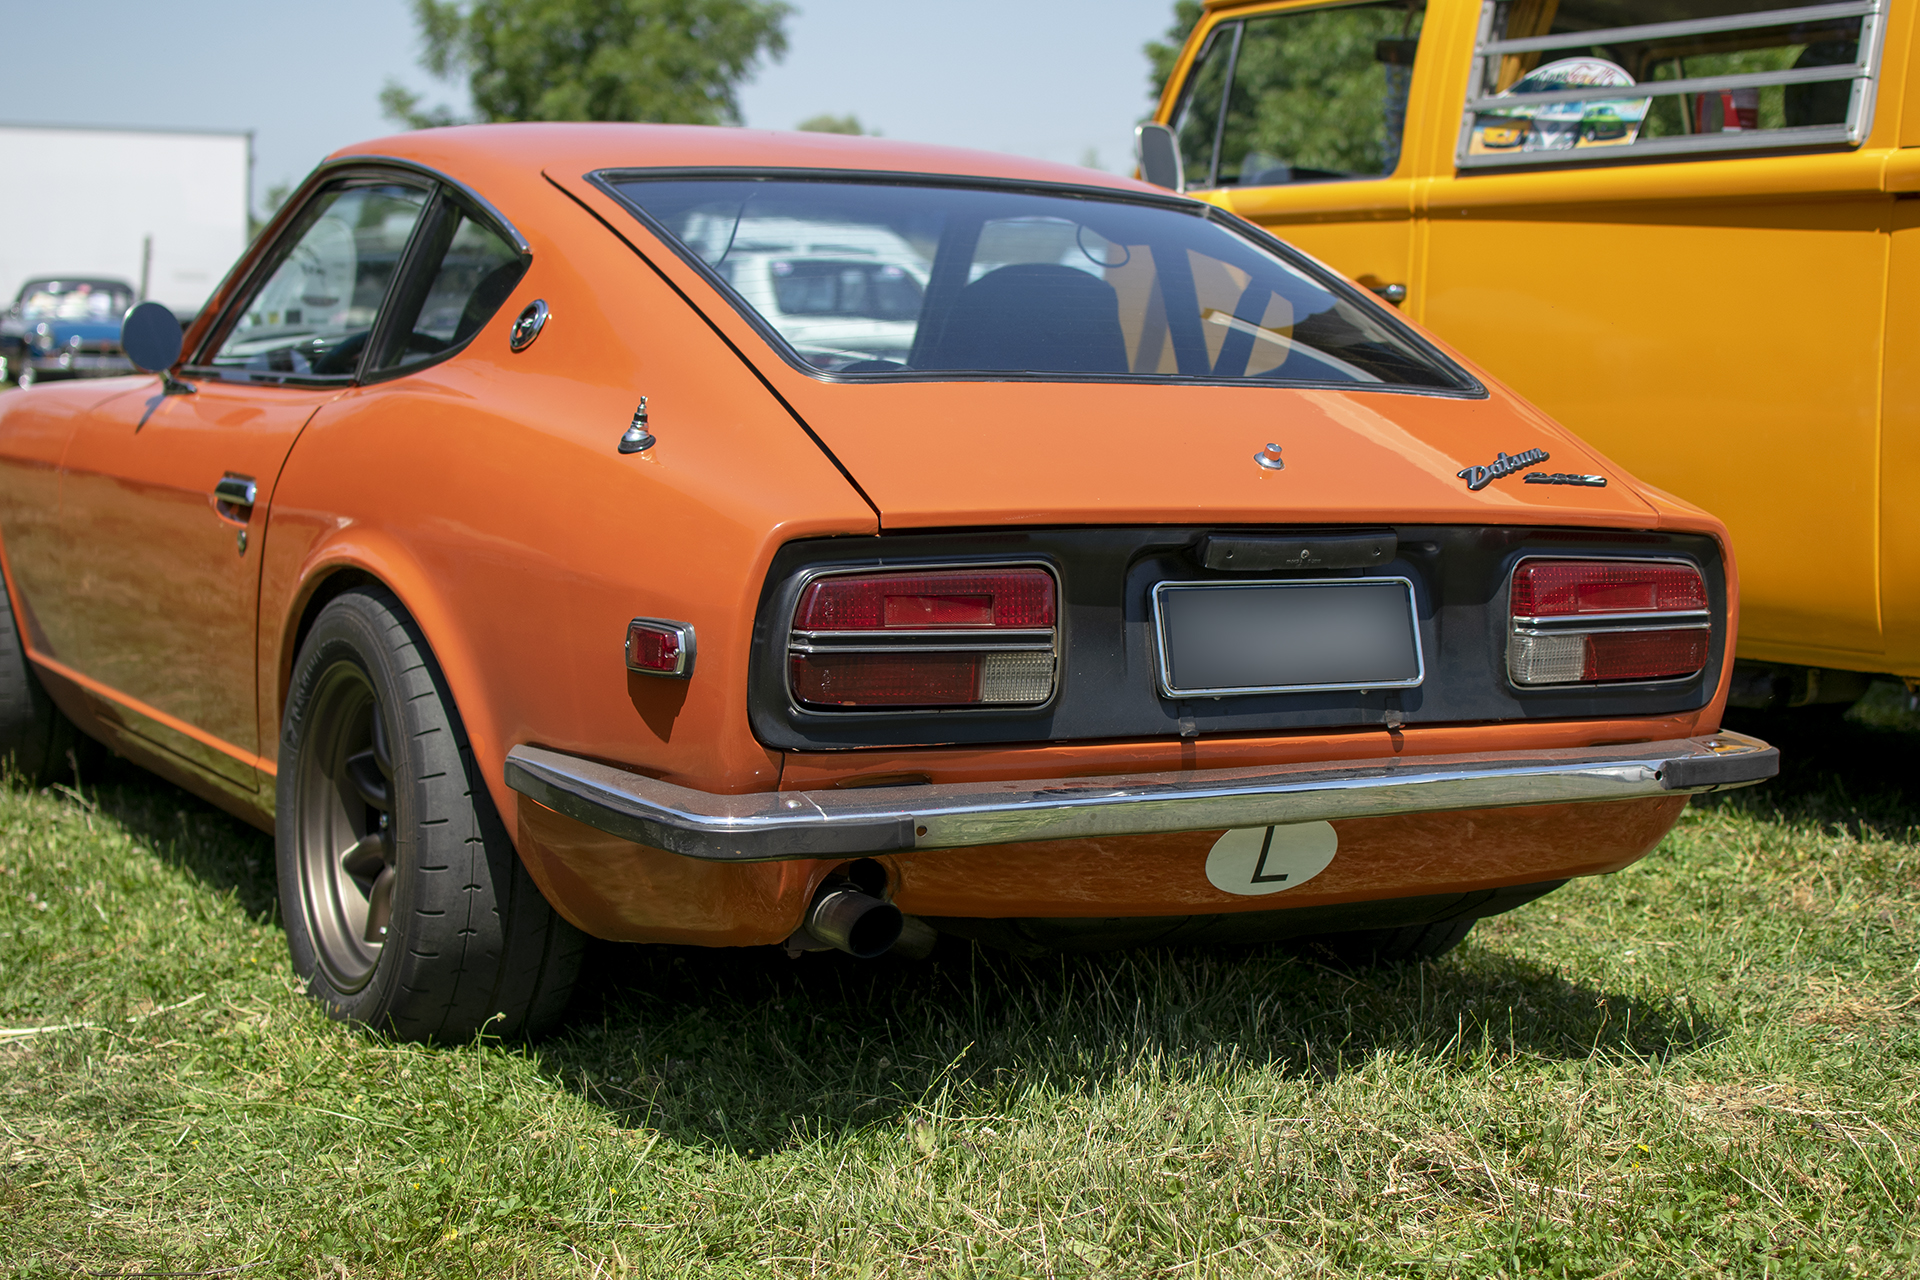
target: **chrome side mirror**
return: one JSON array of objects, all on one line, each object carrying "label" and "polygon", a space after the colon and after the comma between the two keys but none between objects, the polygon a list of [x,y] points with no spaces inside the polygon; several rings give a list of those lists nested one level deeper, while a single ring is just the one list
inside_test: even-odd
[{"label": "chrome side mirror", "polygon": [[173,378],[169,370],[181,355],[183,331],[178,319],[171,310],[159,303],[150,301],[137,304],[127,312],[122,322],[121,337],[122,350],[133,364],[144,372],[160,374],[167,394],[192,393],[193,387]]},{"label": "chrome side mirror", "polygon": [[1144,181],[1178,192],[1184,192],[1184,172],[1176,135],[1168,125],[1155,122],[1146,122],[1136,126],[1135,137],[1136,158]]}]

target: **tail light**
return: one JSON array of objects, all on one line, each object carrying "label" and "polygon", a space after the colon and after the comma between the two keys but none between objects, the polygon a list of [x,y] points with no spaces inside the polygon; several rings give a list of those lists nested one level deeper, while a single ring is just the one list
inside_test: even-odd
[{"label": "tail light", "polygon": [[1529,558],[1517,564],[1511,580],[1508,667],[1513,684],[1524,686],[1674,679],[1696,675],[1706,665],[1712,623],[1703,576],[1695,565],[1684,561],[1596,560]]},{"label": "tail light", "polygon": [[798,705],[825,710],[1035,706],[1051,699],[1055,680],[1057,586],[1051,573],[1035,566],[846,574],[818,577],[802,590],[790,631],[788,653],[789,691]]}]

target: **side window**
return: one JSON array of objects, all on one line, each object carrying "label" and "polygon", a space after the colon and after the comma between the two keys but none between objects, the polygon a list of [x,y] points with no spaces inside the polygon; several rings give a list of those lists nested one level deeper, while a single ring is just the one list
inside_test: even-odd
[{"label": "side window", "polygon": [[429,197],[426,190],[395,182],[350,180],[320,190],[289,232],[276,265],[220,341],[210,363],[213,369],[231,376],[269,380],[346,380],[352,378],[381,306]]},{"label": "side window", "polygon": [[1399,165],[1424,2],[1390,2],[1298,10],[1252,18],[1217,28],[1196,65],[1175,121],[1191,186],[1226,187],[1351,180],[1391,175]]},{"label": "side window", "polygon": [[374,368],[391,371],[422,363],[466,342],[488,321],[510,295],[527,268],[527,260],[496,231],[446,200],[437,209],[434,224],[423,238],[422,266],[395,304],[394,322]]},{"label": "side window", "polygon": [[1858,144],[1867,130],[1883,9],[1881,2],[1805,7],[1773,0],[1486,0],[1461,128],[1458,164],[1463,168],[1641,159],[1680,153],[1735,152],[1802,145]]}]

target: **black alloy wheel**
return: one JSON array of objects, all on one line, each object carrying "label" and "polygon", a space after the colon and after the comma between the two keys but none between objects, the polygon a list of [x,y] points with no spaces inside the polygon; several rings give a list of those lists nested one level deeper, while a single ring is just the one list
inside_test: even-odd
[{"label": "black alloy wheel", "polygon": [[83,739],[71,721],[57,707],[32,669],[4,581],[0,581],[0,763],[6,763],[31,785],[45,785],[68,773],[76,750],[84,749],[91,741]]},{"label": "black alloy wheel", "polygon": [[414,623],[390,592],[370,589],[349,591],[325,605],[301,646],[286,704],[279,756],[277,807],[277,861],[282,905],[294,967],[334,1015],[417,1040],[458,1041],[480,1033],[529,1037],[552,1025],[564,1008],[578,969],[585,938],[552,910],[522,866],[481,780],[443,679]]}]

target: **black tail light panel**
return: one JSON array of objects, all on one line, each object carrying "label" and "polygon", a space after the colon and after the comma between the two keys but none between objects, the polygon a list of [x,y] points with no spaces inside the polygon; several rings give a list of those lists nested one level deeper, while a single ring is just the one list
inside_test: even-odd
[{"label": "black tail light panel", "polygon": [[[1595,530],[1422,526],[1365,529],[1366,541],[1392,559],[1351,568],[1302,565],[1300,577],[1402,577],[1410,582],[1425,671],[1418,687],[1173,698],[1159,691],[1152,595],[1157,584],[1245,581],[1246,571],[1219,568],[1221,540],[1282,536],[1313,546],[1352,531],[1339,528],[1155,527],[921,533],[793,542],[778,551],[762,595],[751,661],[748,708],[756,736],[770,747],[795,750],[1255,734],[1367,725],[1461,723],[1679,714],[1709,701],[1725,659],[1726,581],[1717,542],[1703,535]],[[792,694],[793,619],[804,589],[825,574],[969,567],[1044,566],[1057,583],[1056,672],[1050,698],[1042,705],[844,710],[807,705]],[[1509,678],[1509,588],[1515,566],[1528,556],[1682,560],[1697,567],[1706,585],[1712,632],[1699,674],[1682,680],[1520,687]],[[1262,561],[1260,578],[1287,576]]]}]

